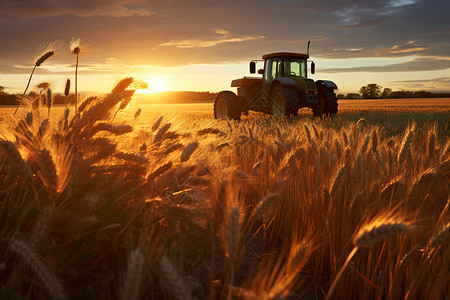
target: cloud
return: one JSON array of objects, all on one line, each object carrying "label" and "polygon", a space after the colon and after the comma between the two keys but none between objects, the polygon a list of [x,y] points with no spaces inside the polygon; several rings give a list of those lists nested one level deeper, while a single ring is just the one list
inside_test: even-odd
[{"label": "cloud", "polygon": [[429,47],[424,45],[417,44],[413,41],[409,41],[408,43],[401,45],[397,45],[393,46],[390,50],[391,53],[408,53],[424,51],[429,49]]},{"label": "cloud", "polygon": [[429,56],[429,51],[433,50],[431,46],[415,42],[417,41],[410,41],[405,43],[392,45],[387,45],[383,47],[372,47],[350,48],[338,49],[340,48],[330,49],[324,51],[318,55],[325,58],[354,58],[377,57],[383,58],[394,57],[401,57],[415,55],[420,55]]},{"label": "cloud", "polygon": [[382,72],[403,72],[426,71],[444,70],[450,68],[450,59],[424,58],[416,58],[405,62],[387,65],[385,66],[368,66],[348,68],[336,68],[322,69],[319,71],[326,73],[344,73],[367,72],[371,73]]},{"label": "cloud", "polygon": [[440,77],[436,78],[419,80],[410,80],[392,81],[388,84],[400,86],[404,88],[410,88],[416,90],[422,89],[427,90],[435,90],[448,91],[448,87],[450,86],[450,77]]},{"label": "cloud", "polygon": [[220,35],[228,35],[230,32],[229,31],[224,29],[212,28],[211,30],[216,33]]},{"label": "cloud", "polygon": [[0,15],[12,16],[25,18],[28,17],[44,17],[64,15],[70,14],[81,17],[102,16],[120,17],[141,16],[147,16],[155,14],[144,8],[136,7],[135,6],[143,1],[141,0],[98,0],[94,1],[88,0],[69,0],[65,1],[49,0],[42,0],[38,1],[30,0],[3,0],[0,3]]},{"label": "cloud", "polygon": [[172,46],[180,48],[203,48],[212,47],[223,43],[242,42],[267,38],[262,35],[244,35],[230,34],[230,32],[226,30],[213,28],[211,31],[217,35],[202,38],[198,38],[183,40],[173,40],[160,44],[160,46]]},{"label": "cloud", "polygon": [[[115,57],[120,61],[129,64],[139,64],[165,66],[176,66],[200,63],[241,63],[250,59],[259,58],[266,53],[281,51],[306,52],[306,42],[311,39],[311,54],[314,59],[322,58],[329,59],[423,57],[441,59],[450,57],[450,22],[446,22],[450,8],[450,0],[331,0],[311,1],[306,4],[297,0],[230,0],[66,0],[0,0],[0,34],[5,42],[0,49],[0,67],[31,63],[33,48],[43,42],[60,38],[67,40],[74,36],[88,39],[95,50],[86,57],[94,61],[99,61],[105,57]],[[70,62],[61,49],[52,60],[59,60],[63,63]]]},{"label": "cloud", "polygon": [[405,6],[413,4],[421,0],[377,0],[373,1],[354,1],[342,2],[338,10],[333,13],[337,18],[338,24],[334,25],[333,28],[342,30],[343,29],[359,29],[373,27],[388,21],[399,11]]}]

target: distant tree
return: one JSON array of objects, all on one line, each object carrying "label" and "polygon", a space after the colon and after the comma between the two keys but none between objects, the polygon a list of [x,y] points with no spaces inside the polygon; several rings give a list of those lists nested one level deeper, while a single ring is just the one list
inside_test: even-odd
[{"label": "distant tree", "polygon": [[381,98],[389,98],[391,93],[392,93],[392,89],[388,88],[384,88],[382,93],[381,94]]},{"label": "distant tree", "polygon": [[359,99],[361,98],[360,94],[356,93],[348,93],[346,97],[348,99]]},{"label": "distant tree", "polygon": [[2,86],[0,86],[0,94],[4,94],[5,92],[4,91],[4,87]]},{"label": "distant tree", "polygon": [[376,84],[369,84],[366,86],[361,87],[360,91],[359,91],[363,99],[372,99],[379,98],[382,87]]},{"label": "distant tree", "polygon": [[430,92],[424,91],[415,91],[413,96],[419,98],[430,98],[434,96],[434,94]]},{"label": "distant tree", "polygon": [[339,99],[341,99],[345,98],[344,94],[337,94],[337,96],[335,96]]},{"label": "distant tree", "polygon": [[390,94],[390,97],[393,98],[412,98],[414,97],[414,93],[410,91],[407,91],[403,89],[399,91],[395,91]]}]

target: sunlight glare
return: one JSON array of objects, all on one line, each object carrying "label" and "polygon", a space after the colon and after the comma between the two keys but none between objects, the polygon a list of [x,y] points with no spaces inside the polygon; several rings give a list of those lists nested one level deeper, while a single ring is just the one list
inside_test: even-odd
[{"label": "sunlight glare", "polygon": [[154,93],[163,92],[168,90],[168,86],[167,77],[165,76],[151,76],[144,80],[148,85],[148,89],[139,89],[135,92],[137,93]]}]

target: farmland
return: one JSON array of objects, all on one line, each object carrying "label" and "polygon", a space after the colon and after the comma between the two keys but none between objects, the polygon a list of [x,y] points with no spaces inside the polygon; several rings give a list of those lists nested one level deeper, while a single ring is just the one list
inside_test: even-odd
[{"label": "farmland", "polygon": [[315,299],[332,298],[377,299],[422,298],[439,299],[448,295],[450,286],[450,209],[449,205],[450,141],[446,128],[450,107],[448,99],[396,100],[392,102],[341,100],[338,117],[323,120],[313,119],[311,110],[301,111],[297,118],[277,118],[252,113],[238,122],[212,119],[212,104],[149,105],[139,94],[128,106],[118,109],[132,94],[126,82],[122,82],[105,98],[85,100],[76,115],[73,108],[65,116],[63,107],[53,107],[47,120],[47,108],[32,110],[22,107],[16,118],[10,118],[10,108],[2,108],[0,144],[1,265],[2,292],[24,297],[44,298],[160,299],[164,296],[169,299],[275,299],[290,298]]}]

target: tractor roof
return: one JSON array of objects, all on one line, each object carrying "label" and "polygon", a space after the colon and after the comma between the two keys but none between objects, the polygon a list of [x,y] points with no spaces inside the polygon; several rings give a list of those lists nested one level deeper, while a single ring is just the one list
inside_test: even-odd
[{"label": "tractor roof", "polygon": [[273,58],[295,58],[308,59],[309,57],[310,56],[306,54],[287,52],[275,52],[277,53],[272,53],[264,55],[263,56],[262,58],[264,59]]}]

